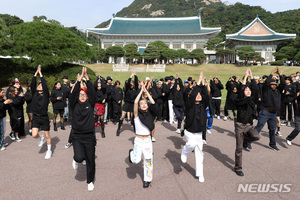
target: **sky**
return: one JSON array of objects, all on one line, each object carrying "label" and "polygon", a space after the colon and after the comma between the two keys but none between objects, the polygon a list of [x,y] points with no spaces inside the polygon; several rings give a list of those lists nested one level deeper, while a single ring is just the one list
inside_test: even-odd
[{"label": "sky", "polygon": [[[0,0],[0,14],[7,14],[14,15],[21,18],[26,22],[32,21],[34,16],[45,16],[49,19],[53,19],[58,21],[66,27],[77,26],[77,28],[84,31],[88,28],[92,28],[105,21],[111,18],[113,13],[117,13],[125,7],[127,7],[135,0]],[[228,5],[238,2],[254,6],[259,6],[273,13],[278,12],[296,9],[300,8],[299,0],[241,0],[237,1],[233,0],[222,0]]]}]

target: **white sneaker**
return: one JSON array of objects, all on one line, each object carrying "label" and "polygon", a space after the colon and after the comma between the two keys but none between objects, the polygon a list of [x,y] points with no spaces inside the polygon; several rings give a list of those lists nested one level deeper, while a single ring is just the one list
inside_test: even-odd
[{"label": "white sneaker", "polygon": [[52,151],[48,150],[47,151],[45,157],[45,159],[50,159],[52,155]]},{"label": "white sneaker", "polygon": [[227,119],[227,117],[225,115],[223,119],[225,122]]},{"label": "white sneaker", "polygon": [[82,164],[85,166],[86,164],[86,160],[83,160]]},{"label": "white sneaker", "polygon": [[88,184],[88,191],[93,191],[94,187],[94,186],[93,182],[92,182]]},{"label": "white sneaker", "polygon": [[22,141],[17,135],[15,138],[16,143],[17,142],[21,142]]},{"label": "white sneaker", "polygon": [[176,132],[176,133],[180,134],[181,133],[181,129],[177,129]]},{"label": "white sneaker", "polygon": [[220,120],[220,116],[217,116],[217,119]]},{"label": "white sneaker", "polygon": [[153,136],[152,138],[152,142],[155,142],[156,140]]},{"label": "white sneaker", "polygon": [[203,144],[206,145],[207,145],[207,144],[206,140],[203,140]]},{"label": "white sneaker", "polygon": [[45,136],[44,135],[40,135],[38,145],[40,147],[42,147],[45,141]]},{"label": "white sneaker", "polygon": [[291,127],[291,122],[289,120],[287,123],[288,128],[289,127]]},{"label": "white sneaker", "polygon": [[165,122],[167,122],[166,118],[164,121]]},{"label": "white sneaker", "polygon": [[0,148],[0,151],[3,151],[7,149],[3,146],[3,147]]},{"label": "white sneaker", "polygon": [[181,156],[181,161],[184,163],[188,162],[187,161],[187,155],[186,155],[182,153]]},{"label": "white sneaker", "polygon": [[177,124],[177,121],[173,121],[174,124]]},{"label": "white sneaker", "polygon": [[204,177],[199,176],[201,177],[199,177],[199,182],[202,183],[205,181]]},{"label": "white sneaker", "polygon": [[68,142],[67,142],[65,146],[66,150],[68,147],[69,149],[72,144]]},{"label": "white sneaker", "polygon": [[293,143],[289,140],[286,140],[287,143],[290,147],[292,144]]},{"label": "white sneaker", "polygon": [[76,170],[78,169],[78,164],[73,158],[72,165],[73,169]]},{"label": "white sneaker", "polygon": [[207,130],[208,135],[209,134],[211,134],[213,133],[209,130]]}]

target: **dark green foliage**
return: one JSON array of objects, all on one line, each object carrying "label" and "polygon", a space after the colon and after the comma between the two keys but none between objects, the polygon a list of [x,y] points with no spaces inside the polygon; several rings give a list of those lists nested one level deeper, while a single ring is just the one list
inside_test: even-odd
[{"label": "dark green foliage", "polygon": [[0,19],[0,55],[4,55],[4,56],[8,55],[8,52],[11,47],[13,43],[13,42],[9,35],[10,35],[10,31],[8,27],[7,27],[5,22],[1,17]]},{"label": "dark green foliage", "polygon": [[30,60],[22,59],[16,59],[15,62],[23,63],[32,67],[36,67],[39,63],[46,67],[51,66],[58,67],[64,62],[69,62],[81,60],[86,61],[90,60],[91,56],[91,51],[89,47],[81,38],[77,36],[66,28],[54,24],[38,21],[33,21],[35,22],[24,23],[10,27],[11,31],[11,35],[14,42],[14,45],[11,51],[11,55],[23,56],[27,55],[31,58]]},{"label": "dark green foliage", "polygon": [[114,63],[118,62],[117,61],[117,58],[120,57],[124,56],[125,53],[122,47],[118,46],[110,46],[112,47],[108,47],[106,50],[106,56],[110,56],[114,57]]},{"label": "dark green foliage", "polygon": [[257,51],[256,53],[252,46],[242,46],[237,48],[237,55],[239,56],[240,60],[243,60],[248,61],[253,60],[257,55],[258,57],[258,55]]},{"label": "dark green foliage", "polygon": [[283,47],[278,51],[274,53],[274,56],[276,56],[276,60],[280,60],[285,58],[285,59],[289,60],[293,60],[294,57],[297,53],[297,49],[295,47],[291,46],[286,46],[284,47]]},{"label": "dark green foliage", "polygon": [[201,61],[206,59],[206,57],[204,53],[203,49],[194,49],[191,53],[190,51],[190,55],[191,57],[189,58],[197,60],[197,63],[200,64],[200,60]]},{"label": "dark green foliage", "polygon": [[24,21],[18,17],[16,16],[12,16],[8,14],[0,14],[0,18],[2,18],[5,22],[7,27],[19,24],[24,23]]},{"label": "dark green foliage", "polygon": [[166,50],[170,48],[163,42],[161,41],[154,41],[148,45],[143,53],[145,60],[151,61],[155,59],[157,59],[159,64],[161,59],[163,59],[162,53],[165,49]]},{"label": "dark green foliage", "polygon": [[131,64],[133,59],[140,59],[141,57],[140,53],[138,51],[138,46],[135,44],[128,44],[124,46],[125,53],[124,55],[130,60],[130,64]]}]

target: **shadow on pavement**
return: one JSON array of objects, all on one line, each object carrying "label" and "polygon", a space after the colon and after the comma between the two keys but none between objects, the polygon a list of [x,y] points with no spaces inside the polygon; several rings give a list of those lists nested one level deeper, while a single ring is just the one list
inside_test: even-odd
[{"label": "shadow on pavement", "polygon": [[[171,131],[175,131],[174,132],[176,131],[176,128],[171,125],[170,124],[166,122],[162,122],[161,125],[165,128]],[[177,125],[176,124],[176,126],[177,126]]]},{"label": "shadow on pavement", "polygon": [[[211,146],[205,145],[203,149],[203,151],[208,153],[212,155],[214,157],[225,166],[231,170],[233,170],[233,167],[235,163],[234,160],[231,159],[228,155],[224,154],[217,148]],[[234,155],[234,150],[232,155],[233,157]]]},{"label": "shadow on pavement", "polygon": [[173,143],[176,149],[182,149],[182,146],[184,146],[186,142],[183,140],[183,138],[178,135],[179,136],[171,136],[166,138],[170,140],[173,142]]},{"label": "shadow on pavement", "polygon": [[[190,165],[186,163],[182,163],[181,160],[181,154],[175,151],[168,149],[167,153],[165,154],[166,158],[168,158],[170,162],[173,166],[173,170],[175,174],[179,174],[182,170],[182,167],[186,169],[192,176],[196,178],[195,173],[195,169],[190,166]],[[191,152],[189,155],[193,155]]]},{"label": "shadow on pavement", "polygon": [[142,181],[143,179],[144,174],[143,169],[143,160],[141,160],[138,164],[134,164],[129,162],[129,158],[128,157],[125,159],[125,163],[129,165],[128,166],[126,169],[127,177],[131,179],[135,179],[137,177],[137,173],[140,177]]}]

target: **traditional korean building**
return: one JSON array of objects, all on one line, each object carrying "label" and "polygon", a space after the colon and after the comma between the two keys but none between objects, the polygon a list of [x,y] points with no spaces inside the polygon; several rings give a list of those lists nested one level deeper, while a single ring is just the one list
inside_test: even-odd
[{"label": "traditional korean building", "polygon": [[[262,22],[258,16],[251,22],[251,23],[244,27],[238,32],[233,34],[226,34],[226,46],[235,51],[238,47],[245,46],[252,46],[255,51],[259,53],[261,57],[265,59],[265,61],[269,62],[271,61],[275,61],[275,57],[273,55],[276,51],[278,44],[286,40],[295,39],[297,34],[290,34],[278,33],[274,31]],[[228,60],[233,62],[240,61],[237,55],[229,56]]]},{"label": "traditional korean building", "polygon": [[[108,27],[106,28],[87,28],[88,34],[92,34],[101,41],[101,48],[105,49],[111,46],[116,46],[118,45],[123,47],[124,45],[134,43],[138,45],[140,52],[147,47],[149,43],[159,40],[162,41],[172,49],[176,50],[181,49],[186,49],[189,51],[200,48],[203,49],[208,40],[217,36],[221,29],[220,27],[212,28],[206,28],[202,27],[202,23],[200,13],[198,16],[186,17],[160,18],[129,18],[113,16]],[[121,63],[125,62],[125,58],[121,58]],[[209,54],[207,54],[207,60],[209,60]]]}]

